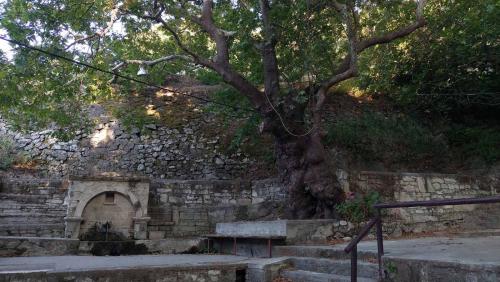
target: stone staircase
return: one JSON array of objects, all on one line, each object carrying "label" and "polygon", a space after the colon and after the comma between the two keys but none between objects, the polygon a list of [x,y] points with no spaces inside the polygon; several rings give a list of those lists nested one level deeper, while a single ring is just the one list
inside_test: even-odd
[{"label": "stone staircase", "polygon": [[65,191],[61,189],[61,183],[58,181],[53,181],[46,179],[15,179],[0,179],[0,236],[42,237],[64,237],[64,219],[67,207],[64,204]]},{"label": "stone staircase", "polygon": [[[289,257],[288,262],[291,268],[283,268],[280,272],[280,276],[295,282],[350,282],[350,262],[345,254],[328,246],[276,246],[274,249],[274,256],[284,256]],[[358,281],[367,282],[378,281],[378,264],[360,260],[358,263]],[[364,259],[373,260],[373,257],[365,255]]]},{"label": "stone staircase", "polygon": [[[214,249],[223,254],[235,253],[239,255],[256,258],[268,257],[268,248],[272,246],[272,258],[261,259],[261,261],[249,263],[247,279],[248,282],[261,282],[274,281],[278,276],[293,282],[325,282],[350,281],[350,256],[340,249],[327,244],[327,237],[321,237],[323,228],[336,224],[330,220],[277,220],[273,221],[264,221],[217,223],[216,234],[206,236],[214,240]],[[358,271],[358,282],[378,281],[378,264],[372,262],[376,262],[376,254],[359,252]],[[271,243],[269,238],[280,239]],[[299,245],[312,243],[321,245]]]},{"label": "stone staircase", "polygon": [[173,219],[173,210],[169,207],[150,205],[148,208],[148,215],[151,219],[148,223],[148,227],[149,238],[154,240],[167,238],[172,233],[172,229],[174,224]]}]

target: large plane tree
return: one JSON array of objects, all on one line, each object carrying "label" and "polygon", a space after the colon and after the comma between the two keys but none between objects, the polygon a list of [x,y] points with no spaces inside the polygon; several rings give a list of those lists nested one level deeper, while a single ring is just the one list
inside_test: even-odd
[{"label": "large plane tree", "polygon": [[[8,37],[61,55],[88,62],[117,73],[131,75],[149,73],[148,82],[160,81],[169,72],[196,72],[205,69],[219,75],[223,82],[234,89],[261,119],[260,132],[271,134],[274,138],[277,167],[290,195],[289,218],[332,217],[336,203],[342,202],[344,196],[327,151],[322,143],[322,116],[325,100],[333,88],[342,82],[358,75],[358,63],[366,49],[407,36],[425,25],[424,12],[425,0],[337,0],[123,0],[82,1],[78,0],[8,0],[2,6],[1,30]],[[2,115],[30,124],[54,121],[62,125],[79,124],[78,106],[98,100],[101,96],[111,97],[117,93],[113,85],[130,86],[130,81],[108,76],[21,48],[16,48],[10,63],[3,57],[2,84]]]}]

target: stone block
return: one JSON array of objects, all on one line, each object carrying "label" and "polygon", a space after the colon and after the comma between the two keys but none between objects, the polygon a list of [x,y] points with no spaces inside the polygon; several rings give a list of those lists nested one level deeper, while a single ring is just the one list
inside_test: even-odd
[{"label": "stone block", "polygon": [[165,231],[149,231],[149,239],[151,240],[155,240],[164,239],[165,237]]}]

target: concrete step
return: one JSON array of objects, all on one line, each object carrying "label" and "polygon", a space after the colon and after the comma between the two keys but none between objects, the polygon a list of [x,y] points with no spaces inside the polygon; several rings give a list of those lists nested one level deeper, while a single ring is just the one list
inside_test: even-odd
[{"label": "concrete step", "polygon": [[0,203],[0,210],[1,214],[19,214],[24,212],[38,214],[36,213],[43,214],[51,213],[54,214],[60,214],[64,215],[66,212],[66,207],[61,204],[22,204],[11,204],[1,205],[4,203]]},{"label": "concrete step", "polygon": [[36,228],[60,228],[64,229],[65,228],[65,224],[64,223],[60,224],[56,224],[39,223],[35,224],[26,224],[20,225],[4,224],[0,224],[0,229],[7,228],[27,229]]},{"label": "concrete step", "polygon": [[[350,276],[348,276],[333,274],[315,272],[303,270],[282,270],[281,276],[290,280],[293,282],[350,282]],[[376,279],[358,277],[358,281],[363,282],[375,282],[378,280]]]},{"label": "concrete step", "polygon": [[42,214],[25,213],[27,214],[0,215],[0,224],[9,225],[20,225],[35,224],[33,225],[40,224],[64,224],[64,215]]},{"label": "concrete step", "polygon": [[62,194],[29,194],[7,193],[0,193],[0,201],[12,201],[26,203],[43,203],[48,201],[55,200],[64,201],[66,195]]},{"label": "concrete step", "polygon": [[46,213],[43,213],[44,210],[40,210],[40,212],[38,213],[33,213],[32,211],[26,212],[24,211],[20,211],[14,214],[1,214],[0,216],[0,220],[5,219],[19,219],[34,220],[38,222],[40,220],[46,219],[50,220],[57,219],[63,219],[65,215],[64,213],[58,212],[52,212],[46,211]]},{"label": "concrete step", "polygon": [[0,224],[0,236],[11,236],[34,237],[64,237],[65,224],[47,224],[39,223],[37,224],[24,224],[20,225],[4,224]]},{"label": "concrete step", "polygon": [[[346,276],[350,276],[350,260],[337,260],[321,258],[301,257],[294,257],[290,259],[295,269],[316,272],[331,274],[341,275]],[[372,278],[376,278],[378,275],[378,265],[371,263],[366,262],[358,261],[358,277]]]},{"label": "concrete step", "polygon": [[[341,248],[337,248],[333,246],[325,245],[289,245],[287,246],[275,246],[273,249],[273,257],[285,256],[294,257],[305,257],[322,258],[326,258],[340,260],[350,260],[350,254],[346,254]],[[358,257],[359,261],[377,260],[376,253],[370,252],[358,251]]]},{"label": "concrete step", "polygon": [[42,195],[59,194],[64,195],[65,191],[53,186],[25,186],[22,184],[17,184],[11,185],[13,184],[9,185],[5,185],[1,187],[0,194],[4,194],[8,193],[13,194],[36,195]]},{"label": "concrete step", "polygon": [[[41,195],[28,194],[10,193],[0,193],[0,199],[3,200],[43,200],[52,198],[52,195],[45,194]],[[64,198],[62,195],[60,198]]]}]

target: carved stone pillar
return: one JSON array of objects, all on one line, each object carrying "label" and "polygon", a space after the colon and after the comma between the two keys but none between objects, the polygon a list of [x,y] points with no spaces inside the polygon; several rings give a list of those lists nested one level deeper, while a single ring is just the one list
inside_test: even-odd
[{"label": "carved stone pillar", "polygon": [[74,239],[78,239],[79,234],[80,230],[80,226],[83,219],[82,217],[66,217],[64,218],[66,227],[65,228],[65,237],[68,238]]},{"label": "carved stone pillar", "polygon": [[139,217],[135,217],[133,218],[134,226],[134,239],[148,239],[147,228],[147,224],[151,218],[149,217],[143,217],[137,218]]}]

